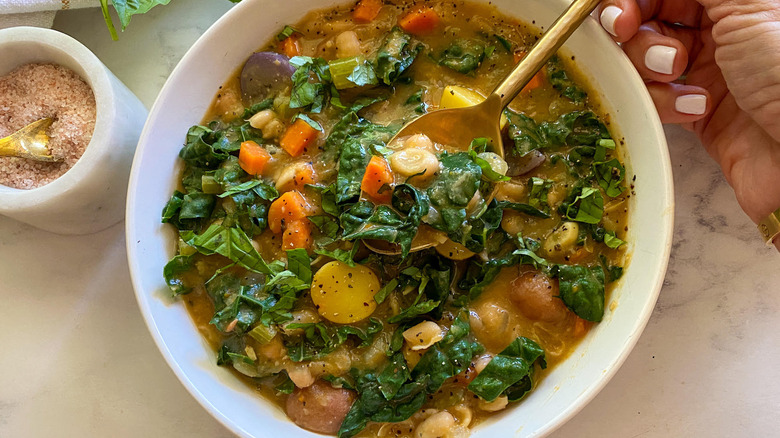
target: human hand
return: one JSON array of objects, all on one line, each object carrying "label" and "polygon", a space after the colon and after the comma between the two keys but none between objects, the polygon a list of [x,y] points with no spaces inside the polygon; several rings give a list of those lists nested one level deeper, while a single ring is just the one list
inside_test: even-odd
[{"label": "human hand", "polygon": [[[780,0],[604,0],[598,12],[603,27],[619,42],[645,81],[663,122],[680,124],[696,133],[709,154],[718,162],[741,207],[754,222],[759,222],[780,206]],[[780,251],[780,237],[773,242]]]}]

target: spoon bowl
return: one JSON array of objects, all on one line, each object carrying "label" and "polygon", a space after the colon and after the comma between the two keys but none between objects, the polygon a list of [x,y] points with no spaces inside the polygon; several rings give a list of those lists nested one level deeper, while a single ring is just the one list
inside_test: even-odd
[{"label": "spoon bowl", "polygon": [[[530,51],[484,101],[474,106],[439,110],[424,115],[408,123],[390,140],[389,145],[398,139],[417,134],[424,134],[435,143],[465,150],[474,138],[488,138],[488,150],[504,158],[500,121],[502,111],[520,92],[598,5],[601,0],[575,0],[534,45]],[[410,252],[420,251],[437,245],[436,240],[416,237]],[[365,242],[368,249],[381,254],[394,255],[402,253],[397,244],[389,249]],[[497,190],[494,189],[485,201],[491,203]]]},{"label": "spoon bowl", "polygon": [[62,159],[52,155],[48,147],[50,138],[46,132],[53,122],[53,118],[44,118],[31,123],[8,136],[0,139],[0,156],[9,157],[16,157],[46,162],[60,161]]}]

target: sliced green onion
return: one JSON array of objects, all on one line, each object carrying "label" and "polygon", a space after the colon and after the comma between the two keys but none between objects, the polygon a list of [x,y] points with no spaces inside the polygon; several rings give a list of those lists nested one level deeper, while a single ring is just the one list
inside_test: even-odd
[{"label": "sliced green onion", "polygon": [[610,139],[600,139],[598,143],[599,146],[609,149],[615,149],[616,147],[616,143],[614,140]]},{"label": "sliced green onion", "polygon": [[367,62],[363,56],[356,56],[349,58],[337,59],[329,62],[328,64],[331,76],[332,82],[336,89],[344,89],[368,85],[375,85],[377,82],[377,78],[371,63]]},{"label": "sliced green onion", "polygon": [[222,187],[220,183],[216,181],[215,177],[211,175],[203,175],[201,179],[202,189],[204,193],[209,194],[218,194],[222,192]]},{"label": "sliced green onion", "polygon": [[278,331],[272,326],[266,326],[261,323],[252,329],[248,334],[251,337],[256,341],[261,344],[266,344],[271,341]]}]

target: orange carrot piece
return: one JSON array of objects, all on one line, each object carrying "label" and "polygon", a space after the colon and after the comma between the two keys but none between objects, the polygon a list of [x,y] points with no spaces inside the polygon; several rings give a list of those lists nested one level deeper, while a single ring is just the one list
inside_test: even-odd
[{"label": "orange carrot piece", "polygon": [[280,141],[280,146],[289,154],[294,157],[301,155],[309,144],[317,138],[319,131],[311,126],[305,121],[302,119],[296,119],[294,123],[287,129]]},{"label": "orange carrot piece", "polygon": [[357,23],[368,23],[374,20],[378,15],[383,5],[383,0],[360,0],[355,7],[352,13],[353,20]]},{"label": "orange carrot piece", "polygon": [[584,336],[587,332],[591,324],[591,323],[581,318],[577,317],[576,318],[573,331],[573,335],[578,338]]},{"label": "orange carrot piece", "polygon": [[246,141],[241,143],[239,154],[239,166],[250,175],[261,175],[266,166],[271,159],[270,153],[264,148],[253,141]]},{"label": "orange carrot piece", "polygon": [[295,190],[302,191],[307,184],[313,184],[316,182],[314,170],[311,164],[307,163],[304,165],[299,167],[296,172],[293,181],[293,186]]},{"label": "orange carrot piece", "polygon": [[380,203],[389,203],[391,200],[392,190],[390,186],[394,181],[394,176],[387,162],[384,158],[377,156],[373,156],[368,165],[361,183],[362,190],[371,198]]},{"label": "orange carrot piece", "polygon": [[281,41],[278,46],[278,50],[282,53],[291,58],[295,56],[299,56],[301,53],[300,39],[297,34],[293,34]]},{"label": "orange carrot piece", "polygon": [[[529,92],[532,90],[543,87],[545,83],[545,78],[544,71],[540,69],[523,89],[522,92]],[[514,54],[514,59],[515,65],[526,56],[527,52],[523,51],[516,51]]]},{"label": "orange carrot piece", "polygon": [[268,212],[268,224],[269,228],[273,233],[278,234],[282,232],[284,226],[293,222],[307,218],[309,206],[305,199],[300,192],[293,190],[284,193],[278,198],[271,203]]},{"label": "orange carrot piece", "polygon": [[287,224],[282,237],[282,249],[287,250],[301,248],[309,250],[312,242],[312,231],[311,222],[305,218],[303,219],[293,221]]},{"label": "orange carrot piece", "polygon": [[399,25],[403,30],[412,34],[423,34],[431,32],[437,27],[440,21],[440,17],[433,8],[427,6],[423,6],[412,11],[399,20]]}]

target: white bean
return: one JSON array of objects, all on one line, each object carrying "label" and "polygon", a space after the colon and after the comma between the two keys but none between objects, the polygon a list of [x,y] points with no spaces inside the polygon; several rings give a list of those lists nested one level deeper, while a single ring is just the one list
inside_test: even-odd
[{"label": "white bean", "polygon": [[310,386],[316,381],[308,367],[304,365],[292,365],[287,368],[288,375],[297,388],[305,388]]},{"label": "white bean", "polygon": [[254,128],[263,130],[270,122],[276,119],[276,115],[274,111],[270,109],[266,109],[259,112],[250,117],[249,124]]},{"label": "white bean", "polygon": [[575,222],[565,222],[555,230],[554,230],[552,234],[546,238],[543,248],[549,255],[564,254],[570,252],[577,243],[579,236],[579,225]]},{"label": "white bean", "polygon": [[499,411],[506,408],[508,404],[508,400],[507,396],[500,396],[491,402],[480,399],[478,403],[478,406],[481,410],[489,412],[494,412]]},{"label": "white bean", "polygon": [[416,148],[426,150],[433,152],[434,148],[433,142],[424,134],[416,134],[409,137],[405,140],[404,145],[407,148]]},{"label": "white bean", "polygon": [[407,148],[393,153],[390,157],[390,163],[392,170],[404,177],[409,177],[416,174],[415,180],[419,181],[431,178],[439,168],[439,161],[434,154],[426,150],[418,148]]},{"label": "white bean", "polygon": [[445,411],[441,411],[432,415],[419,424],[415,430],[414,435],[417,438],[441,438],[447,436],[450,430],[456,423],[455,418],[449,413]]},{"label": "white bean", "polygon": [[410,328],[403,332],[403,336],[413,351],[424,350],[441,340],[444,336],[442,329],[439,325],[432,321],[424,321]]},{"label": "white bean", "polygon": [[284,130],[284,124],[277,119],[273,119],[262,130],[263,135],[263,139],[270,139],[275,138],[280,136]]},{"label": "white bean", "polygon": [[354,31],[345,31],[336,36],[335,41],[337,49],[337,58],[348,58],[360,55],[362,54],[361,43]]}]

